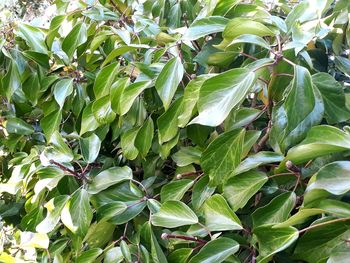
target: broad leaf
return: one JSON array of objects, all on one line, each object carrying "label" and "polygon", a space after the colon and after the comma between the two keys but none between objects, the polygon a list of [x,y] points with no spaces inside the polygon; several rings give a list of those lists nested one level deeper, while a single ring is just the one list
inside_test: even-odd
[{"label": "broad leaf", "polygon": [[241,223],[238,217],[234,213],[229,206],[224,198],[221,195],[217,194],[212,196],[206,200],[203,207],[205,220],[207,228],[211,231],[237,230],[241,230],[242,228]]},{"label": "broad leaf", "polygon": [[188,206],[183,203],[179,201],[166,201],[161,207],[159,212],[156,213],[151,216],[151,221],[153,225],[158,226],[162,226],[168,228],[173,228],[181,226],[194,224],[198,223],[198,219],[196,215]]},{"label": "broad leaf", "polygon": [[187,30],[183,36],[184,41],[185,40],[195,40],[206,35],[212,34],[213,33],[222,32],[225,28],[226,24],[230,21],[228,19],[220,16],[212,16],[210,17],[202,18],[194,21]]},{"label": "broad leaf", "polygon": [[208,174],[213,185],[217,185],[223,183],[227,179],[229,174],[235,169],[240,162],[242,153],[243,143],[244,138],[245,130],[241,129],[237,129],[229,132],[224,133],[214,140],[203,153],[201,159],[201,166],[205,174]]},{"label": "broad leaf", "polygon": [[244,207],[250,199],[250,198],[254,196],[267,181],[268,179],[264,173],[252,170],[252,171],[246,172],[233,177],[228,180],[224,185],[223,190],[223,194],[231,206],[234,211]]},{"label": "broad leaf", "polygon": [[92,135],[86,138],[81,138],[80,141],[80,146],[83,157],[84,158],[86,162],[91,163],[95,161],[99,153],[101,146],[101,141],[97,135],[93,134]]},{"label": "broad leaf", "polygon": [[71,60],[73,56],[75,51],[78,47],[79,46],[87,41],[87,29],[85,23],[79,23],[74,26],[74,27],[65,38],[62,43],[62,49],[67,55]]},{"label": "broad leaf", "polygon": [[184,73],[184,69],[180,58],[176,57],[168,61],[158,76],[156,80],[155,85],[157,91],[163,103],[165,110],[167,110],[176,91],[179,84],[182,79]]},{"label": "broad leaf", "polygon": [[[198,102],[197,106],[198,106],[199,115],[190,122],[190,124],[196,123],[209,126],[218,126],[223,122],[234,107],[240,104],[252,87],[255,80],[255,74],[245,69],[241,68],[239,69],[233,69],[212,77],[204,82],[200,90]],[[211,116],[215,116],[215,118],[211,118]]]}]

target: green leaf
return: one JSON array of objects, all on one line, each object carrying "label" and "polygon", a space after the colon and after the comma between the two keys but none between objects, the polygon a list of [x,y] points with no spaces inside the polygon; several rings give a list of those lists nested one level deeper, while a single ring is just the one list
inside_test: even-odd
[{"label": "green leaf", "polygon": [[350,119],[350,111],[347,107],[345,101],[345,97],[344,93],[343,88],[332,76],[326,73],[320,73],[316,74],[312,76],[312,80],[314,84],[318,89],[321,93],[323,100],[325,108],[325,116],[329,124],[346,121]]},{"label": "green leaf", "polygon": [[81,255],[77,258],[76,263],[94,263],[97,257],[103,253],[103,250],[99,248],[94,248],[89,250],[88,250],[81,253]]},{"label": "green leaf", "polygon": [[[255,74],[247,69],[238,68],[236,69],[229,70],[216,76],[212,77],[204,82],[200,90],[197,106],[198,107],[199,115],[190,122],[190,124],[196,123],[208,126],[218,126],[224,121],[234,107],[240,104],[252,87],[255,81]],[[210,117],[215,115],[215,118]]]},{"label": "green leaf", "polygon": [[113,122],[116,117],[116,113],[112,111],[111,105],[110,96],[107,95],[101,98],[92,103],[92,111],[94,115],[95,118],[99,124],[107,124]]},{"label": "green leaf", "polygon": [[168,258],[170,263],[186,263],[191,255],[193,251],[191,248],[180,248],[178,249],[177,249],[170,254]]},{"label": "green leaf", "polygon": [[234,213],[227,203],[225,199],[219,194],[215,194],[206,200],[203,207],[205,220],[207,228],[211,231],[239,230],[243,229],[242,228],[241,223],[238,217]]},{"label": "green leaf", "polygon": [[142,81],[140,82],[136,82],[131,84],[124,89],[123,92],[120,97],[119,109],[118,113],[121,115],[125,115],[130,109],[136,98],[138,96],[147,88],[150,87],[151,82],[149,81]]},{"label": "green leaf", "polygon": [[331,252],[330,256],[327,261],[327,263],[346,263],[348,260],[350,256],[350,252],[348,248],[347,244],[341,244],[333,249]]},{"label": "green leaf", "polygon": [[176,162],[177,166],[182,167],[192,164],[200,164],[200,160],[202,152],[202,151],[197,148],[189,146],[190,147],[183,147],[177,152],[173,155],[172,154],[172,159]]},{"label": "green leaf", "polygon": [[[295,66],[295,71],[293,80],[287,97],[283,103],[273,111],[272,121],[273,123],[270,136],[270,142],[275,151],[283,153],[290,147],[295,145],[305,138],[308,131],[311,127],[318,124],[321,120],[323,116],[324,107],[321,95],[317,89],[313,85],[309,71],[305,68],[300,66]],[[295,114],[295,109],[298,109],[298,114]]]},{"label": "green leaf", "polygon": [[89,131],[92,131],[96,129],[100,126],[100,124],[96,119],[92,109],[93,103],[89,103],[84,109],[82,114],[81,127],[80,131],[80,135],[82,135]]},{"label": "green leaf", "polygon": [[269,50],[270,49],[270,45],[262,38],[258,36],[250,34],[243,34],[232,40],[228,45],[225,50],[226,51],[234,50],[237,44],[239,44],[243,43],[257,45]]},{"label": "green leaf", "polygon": [[163,103],[165,110],[167,110],[176,91],[179,84],[183,78],[184,70],[181,60],[178,56],[168,61],[158,76],[156,80],[155,85],[157,91]]},{"label": "green leaf", "polygon": [[[298,241],[295,250],[295,258],[303,260],[311,263],[324,262],[330,255],[332,250],[339,245],[343,244],[348,237],[350,233],[349,226],[346,222],[337,222],[331,223],[318,227],[308,231],[301,236]],[[324,218],[314,222],[312,225],[316,225],[316,224],[328,221],[333,218]]]},{"label": "green leaf", "polygon": [[190,120],[194,113],[194,110],[199,97],[199,95],[200,89],[205,80],[206,80],[212,75],[206,74],[208,75],[201,75],[190,81],[185,88],[183,100],[183,108],[181,113],[178,117],[178,126],[182,128],[186,126],[186,125]]},{"label": "green leaf", "polygon": [[258,36],[262,37],[267,36],[273,36],[275,35],[273,31],[271,31],[268,27],[261,23],[247,18],[234,18],[227,24],[223,33],[223,38],[226,39],[231,40],[241,35],[245,34],[249,34]]},{"label": "green leaf", "polygon": [[133,51],[137,49],[137,47],[129,46],[121,46],[117,48],[110,52],[102,64],[101,67],[104,67],[115,58],[131,51]]},{"label": "green leaf", "polygon": [[350,135],[343,131],[335,127],[324,125],[312,127],[306,137],[300,144],[292,148],[288,151],[287,155],[283,161],[280,165],[278,171],[282,170],[285,166],[286,161],[289,160],[296,164],[300,164],[308,161],[317,157],[323,156],[329,154],[344,151],[350,149]]},{"label": "green leaf", "polygon": [[62,109],[66,98],[73,92],[73,79],[62,79],[55,83],[54,88],[53,86],[54,92],[53,90],[54,97],[60,107],[60,109]]},{"label": "green leaf", "polygon": [[50,141],[51,137],[54,132],[59,130],[59,126],[61,122],[62,118],[62,115],[61,110],[55,110],[46,116],[41,119],[40,124],[42,129],[45,134],[47,142],[48,141]]},{"label": "green leaf", "polygon": [[83,237],[85,236],[87,232],[91,222],[93,216],[93,212],[89,202],[89,194],[84,189],[80,189],[74,193],[66,203],[61,213],[61,219],[64,225],[71,231],[76,235]]},{"label": "green leaf", "polygon": [[236,130],[230,131],[222,134],[211,143],[209,145],[207,149],[203,153],[201,159],[201,166],[205,174],[208,174],[212,185],[218,185],[224,183],[228,179],[228,175],[235,169],[240,162],[242,153],[245,130],[243,129],[238,129]]},{"label": "green leaf", "polygon": [[55,228],[59,221],[61,212],[66,203],[69,199],[69,196],[64,195],[60,195],[53,198],[48,202],[44,205],[47,210],[47,214],[44,220],[37,225],[36,230],[39,233],[48,233],[52,231]]},{"label": "green leaf", "polygon": [[120,247],[114,247],[110,249],[109,249],[105,252],[104,259],[104,263],[118,263],[123,261],[124,257],[121,251]]},{"label": "green leaf", "polygon": [[189,179],[183,179],[181,180],[176,180],[169,183],[163,186],[160,193],[161,198],[161,202],[163,203],[169,200],[173,200],[177,201],[181,200],[186,192],[191,188],[194,183],[194,181]]},{"label": "green leaf", "polygon": [[139,131],[139,127],[136,127],[129,130],[128,130],[121,135],[121,146],[123,153],[124,157],[130,160],[134,160],[137,156],[139,152],[135,145],[135,141]]},{"label": "green leaf", "polygon": [[251,123],[259,116],[260,112],[258,109],[250,108],[243,108],[243,107],[236,110],[231,111],[224,123],[225,131],[233,130],[234,129],[243,127]]},{"label": "green leaf", "polygon": [[105,189],[106,189],[111,186],[124,181],[132,179],[132,171],[129,167],[125,166],[123,167],[112,167],[103,171],[96,176],[92,179],[92,183],[89,185],[88,192],[91,194],[96,194]]},{"label": "green leaf", "polygon": [[265,263],[270,262],[273,255],[277,253],[286,249],[297,240],[299,235],[298,230],[292,227],[272,228],[270,224],[265,226],[261,226],[254,229],[254,234],[258,240],[259,246],[259,255],[256,260],[260,263]]},{"label": "green leaf", "polygon": [[14,117],[9,117],[11,118],[7,118],[7,119],[4,126],[5,127],[7,132],[10,133],[21,135],[29,135],[33,133],[34,131],[33,127],[29,124],[22,120],[22,119]]},{"label": "green leaf", "polygon": [[139,152],[142,157],[145,158],[151,147],[154,134],[154,126],[153,121],[151,117],[149,117],[144,123],[137,133],[135,140],[135,146]]},{"label": "green leaf", "polygon": [[306,195],[311,194],[308,192],[312,192],[313,189],[321,189],[325,190],[330,193],[335,195],[339,195],[344,194],[350,190],[350,180],[349,182],[350,174],[350,161],[337,161],[328,164],[322,167],[312,178],[306,190]]},{"label": "green leaf", "polygon": [[125,203],[117,201],[103,205],[97,209],[97,218],[100,220],[107,220],[118,215],[122,213],[127,209],[127,205]]},{"label": "green leaf", "polygon": [[127,208],[123,213],[117,215],[116,217],[112,217],[109,221],[110,222],[117,225],[124,224],[127,222],[131,220],[141,213],[146,206],[147,205],[147,201],[143,199],[136,201],[131,201],[126,203],[128,207]]},{"label": "green leaf", "polygon": [[229,21],[228,19],[220,16],[210,16],[212,17],[207,17],[199,19],[194,21],[186,31],[182,38],[185,40],[195,40],[202,37],[210,34],[224,31],[226,25]]},{"label": "green leaf", "polygon": [[324,213],[325,211],[321,209],[315,208],[305,208],[301,209],[295,214],[290,217],[285,221],[274,226],[277,228],[283,227],[287,227],[303,223],[306,219],[312,216],[318,215]]},{"label": "green leaf", "polygon": [[96,159],[98,156],[101,146],[101,141],[97,135],[93,134],[86,138],[81,138],[79,142],[80,142],[80,144],[81,152],[85,161],[89,163],[93,163]]},{"label": "green leaf", "polygon": [[151,216],[151,221],[154,226],[160,226],[168,228],[173,228],[181,226],[194,224],[198,223],[198,219],[196,215],[188,206],[183,203],[179,201],[167,201],[161,205],[160,211],[156,213]]},{"label": "green leaf", "polygon": [[34,61],[39,65],[44,68],[48,69],[50,68],[49,61],[50,57],[46,54],[41,53],[33,51],[26,51],[22,54],[27,58]]},{"label": "green leaf", "polygon": [[294,192],[286,192],[274,198],[266,205],[255,210],[252,216],[254,228],[264,225],[280,223],[284,221],[289,217],[290,213],[294,207],[296,200],[296,196]]},{"label": "green leaf", "polygon": [[18,67],[16,61],[11,59],[11,61],[8,70],[6,74],[1,80],[1,85],[4,90],[4,91],[1,91],[1,95],[4,92],[4,95],[6,95],[7,99],[10,100],[14,92],[21,87],[21,79]]},{"label": "green leaf", "polygon": [[273,152],[263,151],[261,151],[253,155],[248,156],[246,159],[242,161],[234,171],[232,175],[236,175],[253,169],[265,164],[273,163],[282,161],[283,160],[283,156],[277,153]]},{"label": "green leaf", "polygon": [[182,101],[183,101],[182,97],[181,97],[174,102],[167,111],[160,116],[157,120],[158,128],[159,139],[159,143],[162,144],[169,141],[175,137],[177,135],[178,131],[178,117],[182,111]]},{"label": "green leaf", "polygon": [[189,263],[209,263],[213,262],[218,263],[225,261],[229,256],[235,253],[239,250],[239,244],[234,240],[225,237],[221,237],[219,238],[211,241],[206,244],[195,256],[190,259]]},{"label": "green leaf", "polygon": [[33,50],[37,52],[47,54],[47,48],[45,42],[45,36],[43,32],[38,28],[27,24],[21,23],[18,28],[18,35],[25,40],[29,47]]},{"label": "green leaf", "polygon": [[94,84],[93,88],[96,99],[102,98],[110,93],[111,87],[116,76],[117,71],[119,70],[119,66],[118,63],[113,63],[101,69],[97,75]]},{"label": "green leaf", "polygon": [[131,262],[131,255],[130,250],[127,244],[123,239],[120,243],[120,247],[123,255],[125,259],[127,262]]},{"label": "green leaf", "polygon": [[85,24],[86,23],[77,23],[65,38],[62,43],[62,50],[68,55],[69,59],[73,59],[72,58],[76,49],[81,45],[87,41],[87,28]]},{"label": "green leaf", "polygon": [[247,203],[260,189],[268,180],[267,176],[262,172],[252,170],[238,175],[231,178],[224,184],[223,190],[223,194],[234,211],[244,207]]},{"label": "green leaf", "polygon": [[344,73],[349,76],[350,76],[350,60],[344,57],[339,56],[335,56],[334,61],[337,68]]},{"label": "green leaf", "polygon": [[192,204],[195,210],[199,210],[200,208],[207,199],[214,193],[215,189],[215,187],[209,185],[209,176],[204,176],[197,181],[193,188],[192,193]]}]

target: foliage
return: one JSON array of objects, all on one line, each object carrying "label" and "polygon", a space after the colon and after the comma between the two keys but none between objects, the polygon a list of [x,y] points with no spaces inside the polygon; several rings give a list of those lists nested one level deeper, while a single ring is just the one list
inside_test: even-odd
[{"label": "foliage", "polygon": [[200,1],[150,0],[143,1],[121,0],[80,1],[76,10],[69,9],[70,1],[56,0],[58,13],[46,29],[23,23],[4,26],[1,32],[1,131],[0,144],[1,154],[0,213],[1,219],[0,262],[38,261],[43,262],[262,262],[347,262],[349,257],[350,220],[349,189],[350,170],[349,89],[350,66],[349,53],[350,37],[349,15],[350,3],[346,0],[303,1],[292,5],[282,0],[266,5],[261,1],[219,0]]}]

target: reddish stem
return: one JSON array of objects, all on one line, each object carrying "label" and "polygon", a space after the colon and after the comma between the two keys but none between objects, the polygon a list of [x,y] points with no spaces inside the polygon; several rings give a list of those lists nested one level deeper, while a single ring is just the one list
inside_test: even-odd
[{"label": "reddish stem", "polygon": [[178,235],[172,234],[163,233],[161,236],[162,239],[171,239],[169,238],[180,239],[189,241],[193,241],[197,243],[203,244],[203,245],[207,243],[208,242],[202,239],[200,239],[196,237],[191,237],[182,235]]}]

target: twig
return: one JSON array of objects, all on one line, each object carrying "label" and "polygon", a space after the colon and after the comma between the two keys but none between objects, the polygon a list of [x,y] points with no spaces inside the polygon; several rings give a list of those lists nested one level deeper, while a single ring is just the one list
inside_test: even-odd
[{"label": "twig", "polygon": [[350,219],[350,217],[344,217],[346,218],[341,218],[332,220],[325,222],[314,225],[312,225],[303,229],[298,231],[299,233],[300,234],[315,228],[326,225],[338,222],[342,222],[349,221]]},{"label": "twig", "polygon": [[70,175],[75,177],[79,179],[82,179],[81,175],[80,175],[76,172],[65,166],[53,160],[48,161],[52,164],[56,165],[58,167],[62,170],[66,172]]},{"label": "twig", "polygon": [[269,138],[269,136],[271,129],[271,125],[272,127],[271,121],[269,121],[266,132],[265,134],[257,144],[257,148],[256,146],[257,151],[260,151],[266,143]]},{"label": "twig", "polygon": [[257,60],[257,58],[248,54],[244,53],[245,52],[240,52],[240,54],[251,59],[256,60]]},{"label": "twig", "polygon": [[193,176],[204,173],[201,171],[196,171],[194,172],[189,172],[181,174],[179,174],[176,176],[176,180],[177,178],[178,180],[183,178],[184,177],[188,177]]},{"label": "twig", "polygon": [[180,239],[184,240],[191,241],[201,244],[203,244],[203,245],[207,243],[208,242],[202,239],[200,239],[196,237],[192,237],[188,236],[180,235],[171,234],[163,233],[161,236],[162,239],[172,239],[170,238],[176,239]]}]

